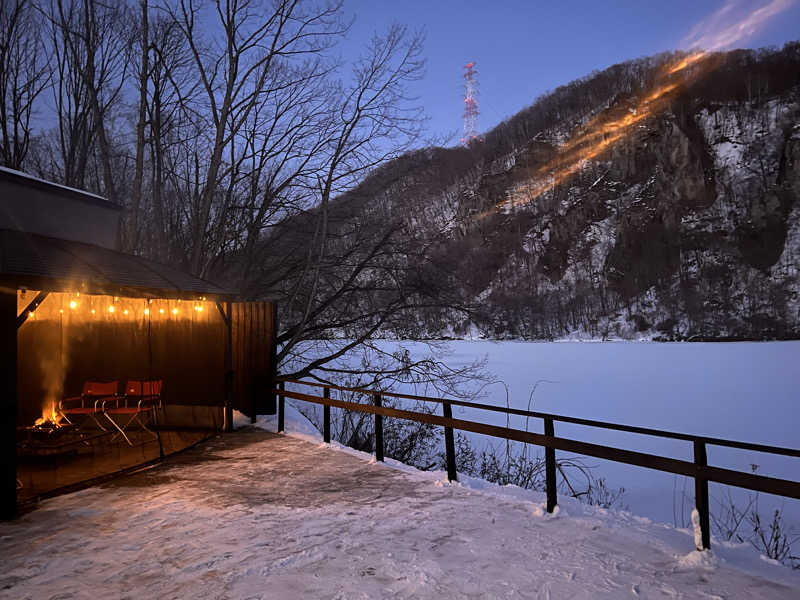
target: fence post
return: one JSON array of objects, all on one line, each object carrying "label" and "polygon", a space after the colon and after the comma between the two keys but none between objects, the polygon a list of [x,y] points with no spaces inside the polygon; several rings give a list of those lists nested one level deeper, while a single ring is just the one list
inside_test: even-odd
[{"label": "fence post", "polygon": [[[330,443],[330,413],[331,407],[328,405],[323,405],[323,427],[324,443]],[[326,387],[324,389],[324,396],[326,399],[330,399],[330,388]]]},{"label": "fence post", "polygon": [[[547,512],[552,513],[557,505],[556,461],[555,458],[555,449],[547,445],[545,449],[546,485],[547,505]],[[554,437],[554,426],[552,418],[544,418],[544,435]]]},{"label": "fence post", "polygon": [[[701,534],[702,550],[710,549],[709,499],[708,484],[708,480],[698,475],[695,475],[695,505],[699,515]],[[705,442],[698,440],[694,440],[694,462],[696,466],[701,467],[707,466],[707,456]]]},{"label": "fence post", "polygon": [[[444,426],[445,436],[446,459],[448,478],[449,481],[457,481],[456,461],[453,430],[452,427]],[[452,409],[450,403],[443,403],[443,416],[448,419],[452,419]]]},{"label": "fence post", "polygon": [[[284,432],[285,420],[285,399],[283,395],[279,393],[278,398],[278,432]],[[281,381],[278,387],[282,392],[285,388],[285,382]]]},{"label": "fence post", "polygon": [[[375,452],[376,460],[383,462],[384,460],[383,422],[383,416],[380,414],[375,414],[375,445],[376,447]],[[380,394],[377,393],[373,395],[374,400],[374,404],[377,408],[382,406],[382,399]]]}]

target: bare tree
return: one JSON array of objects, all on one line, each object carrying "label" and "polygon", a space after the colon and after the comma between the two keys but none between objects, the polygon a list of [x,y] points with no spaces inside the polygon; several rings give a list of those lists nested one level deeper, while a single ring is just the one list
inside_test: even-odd
[{"label": "bare tree", "polygon": [[[54,102],[57,120],[58,160],[51,159],[50,171],[58,172],[66,185],[92,189],[103,194],[113,201],[118,201],[117,184],[124,179],[117,171],[115,151],[108,131],[113,111],[120,103],[128,69],[131,37],[127,26],[130,15],[126,3],[103,3],[98,0],[53,0],[44,12],[48,27],[50,51],[53,57],[52,69]],[[99,165],[101,175],[89,172],[92,163]]]},{"label": "bare tree", "polygon": [[[258,105],[282,88],[293,84],[274,77],[284,61],[296,61],[304,56],[318,57],[343,30],[339,21],[339,4],[308,8],[297,0],[279,0],[267,11],[263,2],[248,0],[216,4],[216,35],[205,36],[198,25],[202,10],[191,0],[182,0],[177,7],[165,4],[164,9],[176,24],[186,39],[204,98],[199,116],[205,119],[208,135],[196,149],[194,170],[196,182],[189,201],[190,271],[199,274],[205,274],[218,247],[220,227],[228,212],[223,202],[223,210],[214,210],[222,196],[220,188],[233,171],[235,160],[225,162],[226,152],[235,157],[239,152],[240,135]],[[270,86],[278,81],[280,88]],[[316,68],[316,63],[310,63],[309,68]],[[211,15],[201,15],[210,21]]]},{"label": "bare tree", "polygon": [[0,164],[16,169],[21,169],[29,149],[31,140],[31,120],[35,101],[49,83],[49,75],[42,42],[37,30],[40,24],[40,16],[31,0],[4,0],[0,5],[0,132],[2,136],[0,147]]}]

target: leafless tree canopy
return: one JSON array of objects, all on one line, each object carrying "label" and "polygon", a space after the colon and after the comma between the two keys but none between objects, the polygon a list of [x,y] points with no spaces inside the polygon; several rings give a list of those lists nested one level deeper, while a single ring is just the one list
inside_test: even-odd
[{"label": "leafless tree canopy", "polygon": [[[418,144],[424,117],[407,87],[423,73],[422,36],[396,24],[373,38],[353,64],[340,60],[338,45],[349,30],[340,1],[268,0],[114,0],[3,0],[0,26],[0,163],[66,184],[96,192],[125,207],[121,241],[124,250],[174,264],[237,289],[249,298],[277,298],[281,310],[280,359],[292,362],[295,375],[317,371],[353,347],[396,324],[416,310],[436,310],[441,303],[435,291],[448,281],[426,260],[439,234],[413,235],[405,219],[363,194],[350,193],[369,173]],[[308,343],[329,340],[309,353]],[[332,337],[349,341],[332,344]]]}]

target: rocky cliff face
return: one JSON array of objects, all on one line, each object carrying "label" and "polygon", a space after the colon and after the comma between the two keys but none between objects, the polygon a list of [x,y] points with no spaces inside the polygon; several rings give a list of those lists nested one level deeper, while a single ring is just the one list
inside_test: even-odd
[{"label": "rocky cliff face", "polygon": [[[649,73],[666,59],[652,59],[615,67],[595,77],[607,84],[598,88],[591,77],[555,93],[562,108],[554,111],[552,98],[543,98],[550,118],[537,120],[536,106],[487,135],[484,147],[429,151],[405,160],[417,164],[378,195],[397,209],[408,210],[413,227],[449,228],[450,240],[437,258],[450,260],[465,299],[476,307],[470,320],[444,313],[429,317],[424,326],[428,333],[463,333],[476,326],[491,337],[557,338],[661,337],[671,339],[786,338],[800,335],[800,49],[796,43],[778,51],[729,53],[715,72],[681,91],[665,108],[639,124],[602,154],[582,163],[580,170],[542,195],[537,192],[542,167],[558,153],[568,135],[596,114],[632,112],[636,97],[647,90]],[[585,99],[581,102],[564,102],[574,96]]]}]

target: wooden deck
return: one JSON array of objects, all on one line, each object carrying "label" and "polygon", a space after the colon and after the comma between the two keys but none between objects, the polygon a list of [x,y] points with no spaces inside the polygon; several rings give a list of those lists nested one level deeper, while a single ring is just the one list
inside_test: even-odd
[{"label": "wooden deck", "polygon": [[[121,440],[111,441],[111,435],[91,440],[91,444],[77,445],[73,451],[49,455],[20,457],[17,469],[18,488],[17,493],[19,503],[24,507],[37,499],[81,488],[90,483],[97,482],[121,471],[125,471],[157,461],[160,455],[159,442],[148,435],[136,432],[128,433],[135,445],[130,446]],[[165,457],[179,452],[208,437],[210,433],[201,431],[175,431],[165,430],[160,432],[161,444]]]}]

